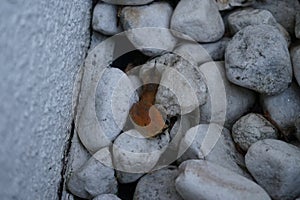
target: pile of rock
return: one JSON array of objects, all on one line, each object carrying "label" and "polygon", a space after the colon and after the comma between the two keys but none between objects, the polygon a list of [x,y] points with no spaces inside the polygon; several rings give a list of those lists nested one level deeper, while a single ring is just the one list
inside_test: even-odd
[{"label": "pile of rock", "polygon": [[[159,1],[147,0],[104,0],[98,2],[94,9],[93,24],[92,48],[87,59],[82,84],[93,85],[89,91],[95,92],[94,102],[89,103],[89,97],[80,96],[79,104],[87,105],[94,104],[95,116],[90,112],[78,112],[79,117],[77,123],[79,137],[84,146],[79,142],[74,143],[71,153],[72,161],[69,165],[68,190],[77,197],[99,200],[130,199],[142,200],[159,199],[183,199],[187,200],[210,199],[256,199],[295,200],[300,197],[300,47],[300,6],[297,0],[254,1],[226,0],[219,1],[205,0]],[[153,137],[146,137],[137,130],[128,125],[128,116],[131,106],[138,101],[141,87],[154,71],[159,74],[160,79],[155,98],[155,105],[163,112],[170,123],[160,134]],[[98,44],[105,39],[123,31],[133,46],[149,58],[144,64],[122,70],[108,66],[103,67],[99,64],[103,58],[108,60],[114,58],[108,54],[110,46],[117,48],[120,43],[103,45],[108,49],[100,49]],[[134,183],[134,192],[125,196],[119,191],[122,186]],[[97,118],[97,126],[79,120]],[[85,129],[90,125],[97,128]]]}]

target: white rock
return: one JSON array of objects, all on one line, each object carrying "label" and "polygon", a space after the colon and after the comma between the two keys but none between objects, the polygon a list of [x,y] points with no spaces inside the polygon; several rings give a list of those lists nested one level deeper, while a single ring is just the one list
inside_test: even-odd
[{"label": "white rock", "polygon": [[100,195],[92,199],[95,200],[122,200],[115,195],[113,194],[102,194],[104,195]]},{"label": "white rock", "polygon": [[293,145],[284,142],[279,140],[269,139],[259,141],[252,145],[249,149],[246,155],[245,159],[247,168],[255,179],[269,194],[274,200],[283,200],[294,199],[300,195],[300,149]]},{"label": "white rock", "polygon": [[233,125],[232,130],[232,136],[234,140],[239,146],[239,147],[245,151],[247,151],[250,146],[256,142],[260,140],[267,139],[277,139],[278,135],[277,130],[270,122],[261,115],[259,114],[251,113],[242,117]]},{"label": "white rock", "polygon": [[84,198],[91,198],[101,194],[111,193],[115,194],[117,191],[117,182],[114,175],[114,170],[112,167],[112,161],[110,153],[108,147],[100,150],[91,157],[79,170],[72,174],[67,183],[68,188],[71,192],[73,194],[79,197]]},{"label": "white rock", "polygon": [[222,18],[214,1],[208,0],[200,0],[202,1],[194,0],[181,0],[177,5],[174,11],[171,21],[171,29],[174,30],[173,34],[178,37],[190,40],[192,39],[198,42],[212,42],[216,41],[222,37],[224,33],[225,27],[224,29],[224,24]]},{"label": "white rock", "polygon": [[[166,2],[156,2],[149,5],[142,6],[128,7],[124,7],[122,10],[120,19],[122,23],[124,29],[127,31],[126,34],[128,38],[136,48],[140,50],[145,54],[151,56],[158,55],[165,51],[172,51],[177,42],[175,37],[173,37],[169,30],[168,31],[173,8]],[[160,49],[154,48],[152,47],[160,47]],[[141,48],[142,47],[148,47],[146,48]]]},{"label": "white rock", "polygon": [[260,186],[246,178],[238,174],[220,166],[212,163],[208,161],[196,160],[190,160],[181,164],[179,167],[180,174],[176,180],[175,184],[176,188],[179,193],[184,199],[193,200],[205,199],[206,200],[222,200],[226,199],[237,200],[251,200],[255,199],[264,200],[272,200],[268,195]]},{"label": "white rock", "polygon": [[164,133],[153,138],[146,138],[137,131],[133,129],[123,133],[114,141],[113,148],[113,157],[114,165],[118,171],[130,173],[146,173],[152,170],[152,169],[156,164],[159,158],[166,148],[170,140],[168,133]]},{"label": "white rock", "polygon": [[300,86],[300,45],[293,47],[291,51],[291,56],[293,65],[294,75],[297,81],[299,86]]},{"label": "white rock", "polygon": [[256,1],[252,0],[216,0],[217,4],[219,10],[226,10],[233,9],[235,7],[245,7],[251,5]]},{"label": "white rock", "polygon": [[136,189],[134,195],[133,200],[151,200],[155,199],[166,200],[183,200],[179,194],[177,192],[175,186],[175,180],[178,175],[178,171],[176,167],[174,167],[170,166],[170,167],[162,169],[146,175],[140,179],[136,187]]},{"label": "white rock", "polygon": [[294,133],[294,123],[298,116],[299,116],[300,110],[300,90],[299,86],[295,83],[293,83],[290,87],[283,92],[277,95],[271,96],[267,96],[265,95],[261,97],[262,105],[264,112],[277,126],[284,135],[288,137],[289,136]]},{"label": "white rock", "polygon": [[217,123],[223,125],[225,119],[225,126],[230,128],[235,121],[249,110],[254,105],[255,101],[255,94],[251,91],[233,84],[228,81],[226,76],[224,62],[210,62],[204,64],[200,66],[200,70],[204,75],[206,79],[206,83],[208,88],[208,98],[206,103],[200,107],[201,119],[201,123],[211,123],[209,122]]},{"label": "white rock", "polygon": [[94,30],[104,34],[107,35],[113,35],[118,33],[122,31],[122,29],[120,25],[119,26],[117,21],[118,21],[117,17],[118,7],[114,5],[101,2],[98,2],[95,7],[94,9],[93,16],[92,25]]},{"label": "white rock", "polygon": [[150,3],[154,1],[155,0],[103,0],[103,2],[106,2],[111,4],[122,5],[142,5]]},{"label": "white rock", "polygon": [[191,159],[201,159],[212,162],[249,178],[250,176],[238,166],[244,166],[244,159],[242,155],[235,150],[235,145],[231,137],[230,133],[227,129],[222,127],[215,124],[201,124],[188,130],[181,142],[179,153],[184,152],[183,156],[177,161],[182,162]]}]

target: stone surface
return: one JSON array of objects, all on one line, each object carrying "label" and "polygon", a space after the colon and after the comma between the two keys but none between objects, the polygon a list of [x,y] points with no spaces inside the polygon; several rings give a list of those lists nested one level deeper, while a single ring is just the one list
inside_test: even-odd
[{"label": "stone surface", "polygon": [[217,5],[219,10],[229,10],[234,8],[235,7],[244,7],[252,5],[255,1],[253,0],[216,0]]},{"label": "stone surface", "polygon": [[262,1],[256,1],[256,2],[253,6],[253,7],[270,11],[273,15],[278,23],[279,23],[292,35],[294,35],[295,25],[295,16],[297,11],[300,10],[300,5],[298,1],[299,0],[266,0]]},{"label": "stone surface", "polygon": [[90,47],[89,51],[91,51],[99,44],[104,41],[109,37],[95,31],[93,31],[92,34]]},{"label": "stone surface", "polygon": [[100,195],[92,199],[95,200],[122,200],[115,195],[113,194],[102,194],[104,195]]},{"label": "stone surface", "polygon": [[256,91],[260,93],[271,95],[281,92],[286,89],[292,80],[292,68],[287,43],[281,33],[275,27],[268,25],[255,25],[253,26],[248,26],[237,33],[229,43],[228,43],[225,54],[225,64],[227,77],[232,82],[236,84]]},{"label": "stone surface", "polygon": [[291,51],[292,64],[293,64],[294,75],[297,81],[299,86],[300,86],[300,45],[293,47]]},{"label": "stone surface", "polygon": [[111,4],[124,5],[142,5],[150,3],[154,1],[155,0],[103,0],[103,1]]},{"label": "stone surface", "polygon": [[230,41],[230,38],[226,37],[223,37],[223,38],[218,41],[217,41],[213,43],[202,44],[202,46],[207,52],[210,56],[213,61],[223,61],[224,59],[225,50],[229,41]]},{"label": "stone surface", "polygon": [[[300,141],[300,116],[296,119],[295,124],[296,130],[295,134],[298,140]],[[300,149],[300,146],[299,147]]]},{"label": "stone surface", "polygon": [[225,124],[226,127],[231,128],[232,124],[239,118],[252,108],[255,102],[255,94],[251,91],[233,84],[228,81],[226,76],[224,62],[210,62],[204,64],[200,66],[200,70],[204,75],[206,79],[209,94],[208,99],[206,103],[200,107],[200,117],[202,123],[211,123],[209,122],[217,123],[221,125]]},{"label": "stone surface", "polygon": [[[169,3],[165,2],[156,2],[149,5],[142,6],[128,7],[130,6],[122,8],[120,19],[123,26],[124,30],[129,31],[126,34],[128,38],[132,43],[135,47],[141,50],[145,54],[151,56],[158,55],[165,51],[172,51],[176,43],[176,38],[170,33],[169,28],[170,21],[173,11],[173,9]],[[160,46],[160,49],[154,49],[153,46]],[[147,48],[140,49],[140,46],[146,46]],[[147,27],[149,29],[142,29]]]},{"label": "stone surface", "polygon": [[267,139],[277,139],[278,135],[276,128],[266,119],[261,115],[259,114],[251,113],[242,117],[233,125],[232,130],[232,135],[233,139],[239,146],[239,147],[245,151],[247,151],[250,146],[256,142],[260,140]]},{"label": "stone surface", "polygon": [[111,155],[108,148],[103,148],[93,155],[78,171],[74,172],[68,180],[67,185],[72,194],[82,198],[91,198],[101,194],[112,193],[117,193],[117,182],[114,175],[114,170],[112,167],[112,160]]},{"label": "stone surface", "polygon": [[167,115],[171,116],[180,115],[186,114],[191,112],[199,106],[206,102],[207,94],[207,89],[205,81],[203,75],[197,69],[194,65],[183,59],[183,58],[170,53],[152,61],[154,65],[161,63],[165,66],[158,89],[156,96],[156,104],[161,105],[166,111]]},{"label": "stone surface", "polygon": [[203,0],[199,1],[195,0],[181,0],[177,5],[174,11],[171,21],[171,29],[176,31],[172,33],[178,37],[191,40],[192,39],[198,42],[212,42],[216,41],[222,37],[224,33],[225,27],[224,29],[224,24],[221,16],[216,5],[213,1],[207,0]]},{"label": "stone surface", "polygon": [[290,136],[294,131],[294,123],[298,116],[299,116],[300,110],[300,90],[299,86],[295,83],[293,83],[288,89],[281,93],[277,95],[273,96],[265,96],[265,95],[261,97],[262,105],[264,111],[267,116],[275,123],[282,133],[286,136]]},{"label": "stone surface", "polygon": [[5,0],[0,2],[0,64],[0,77],[1,81],[0,88],[1,93],[0,97],[1,103],[0,108],[1,112],[0,119],[0,134],[2,138],[0,148],[0,193],[1,199],[57,199],[61,197],[61,188],[60,183],[62,179],[61,173],[63,165],[62,161],[66,144],[70,137],[73,114],[72,100],[74,83],[77,71],[83,63],[89,43],[90,10],[93,2],[82,0],[70,0],[62,1],[54,0],[42,1],[38,0],[26,1],[11,1]]},{"label": "stone surface", "polygon": [[201,124],[188,130],[181,142],[179,152],[185,151],[182,156],[178,161],[181,162],[192,159],[200,159],[212,162],[228,169],[246,177],[250,177],[247,173],[240,168],[240,166],[244,166],[244,160],[242,155],[235,149],[235,145],[231,137],[230,133],[227,129],[217,125],[217,124]]},{"label": "stone surface", "polygon": [[170,167],[162,169],[159,170],[146,175],[140,179],[136,187],[136,189],[134,195],[133,200],[154,200],[152,199],[168,200],[172,199],[173,200],[183,200],[179,194],[177,192],[175,186],[175,180],[178,175],[178,171],[176,167],[174,167],[170,166]]},{"label": "stone surface", "polygon": [[252,145],[249,149],[246,155],[245,159],[247,168],[258,183],[260,185],[266,190],[273,199],[277,200],[281,200],[294,199],[300,195],[300,186],[299,188],[300,180],[300,149],[297,147],[279,140],[269,139],[259,141]]},{"label": "stone surface", "polygon": [[179,193],[184,199],[193,200],[205,199],[208,200],[221,200],[225,199],[240,200],[251,200],[255,199],[266,200],[271,200],[267,193],[258,185],[252,181],[229,170],[218,165],[212,163],[208,161],[196,160],[190,160],[180,164],[179,169],[180,173],[175,183],[176,188]]},{"label": "stone surface", "polygon": [[295,35],[299,40],[300,38],[300,11],[298,11],[296,15],[295,24]]},{"label": "stone surface", "polygon": [[92,26],[94,30],[106,35],[113,35],[118,33],[122,31],[122,29],[120,25],[118,25],[117,18],[118,7],[114,5],[101,2],[98,2],[95,7],[94,10],[93,15]]}]

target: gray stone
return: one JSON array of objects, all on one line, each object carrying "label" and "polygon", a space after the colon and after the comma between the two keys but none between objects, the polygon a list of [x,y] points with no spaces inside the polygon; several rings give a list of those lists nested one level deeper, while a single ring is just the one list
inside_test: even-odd
[{"label": "gray stone", "polygon": [[294,128],[294,123],[298,116],[299,116],[300,110],[300,90],[299,86],[295,83],[293,83],[288,89],[281,93],[277,95],[271,96],[267,96],[265,95],[261,97],[262,102],[262,106],[265,114],[275,123],[282,133],[286,136],[290,136],[294,132],[295,126]]},{"label": "gray stone", "polygon": [[232,135],[233,139],[239,146],[239,147],[245,151],[247,151],[250,146],[256,142],[260,140],[267,139],[277,139],[278,135],[277,130],[270,122],[261,115],[259,114],[251,113],[244,116],[241,118],[233,125],[232,130]]},{"label": "gray stone", "polygon": [[227,77],[232,82],[236,84],[256,91],[260,93],[271,95],[279,93],[286,89],[292,80],[292,68],[287,43],[281,33],[275,27],[268,25],[255,25],[253,26],[248,26],[237,33],[229,43],[227,46],[225,54],[225,64]]},{"label": "gray stone", "polygon": [[[164,133],[153,138],[146,138],[137,131],[133,129],[123,133],[114,141],[113,148],[113,159],[114,165],[118,171],[129,173],[135,173],[142,174],[151,171],[158,161],[161,155],[165,150],[169,144],[170,138],[168,133]],[[119,181],[124,182],[124,179]]]},{"label": "gray stone", "polygon": [[146,175],[140,179],[136,187],[136,189],[134,195],[133,200],[154,200],[152,199],[168,200],[172,199],[173,200],[183,200],[179,194],[177,192],[175,186],[175,180],[178,175],[178,171],[176,167],[174,167],[170,166],[170,167],[162,169],[159,170]]},{"label": "gray stone", "polygon": [[122,200],[115,195],[113,194],[103,194],[98,196],[94,198],[92,199],[94,200]]},{"label": "gray stone", "polygon": [[122,31],[122,29],[120,25],[118,25],[117,18],[118,7],[114,5],[101,2],[98,2],[95,7],[94,10],[93,15],[92,26],[94,30],[106,35],[113,35],[118,33]]},{"label": "gray stone", "polygon": [[111,4],[122,5],[142,5],[150,3],[154,1],[155,0],[103,0],[103,2],[106,2]]},{"label": "gray stone", "polygon": [[[122,8],[120,19],[124,29],[127,31],[126,34],[128,38],[133,44],[137,48],[147,55],[152,56],[161,54],[165,51],[172,51],[176,43],[176,38],[170,33],[169,28],[170,20],[172,15],[173,9],[169,3],[165,2],[156,2],[151,4],[142,6],[128,7],[130,6]],[[153,46],[160,46],[160,49],[154,49]],[[142,45],[148,47],[140,49]]]},{"label": "gray stone", "polygon": [[273,15],[278,23],[279,23],[292,35],[294,35],[295,25],[295,16],[297,11],[300,10],[300,5],[298,1],[299,0],[265,0],[263,1],[256,1],[256,3],[252,6],[255,8],[264,9],[270,11]]},{"label": "gray stone", "polygon": [[137,102],[138,98],[137,94],[134,92],[133,87],[130,80],[126,74],[120,70],[116,68],[107,68],[104,72],[98,84],[96,95],[95,104],[96,114],[99,121],[100,128],[106,137],[109,141],[113,141],[120,133],[124,126],[130,109],[133,103]]},{"label": "gray stone", "polygon": [[295,146],[279,140],[269,139],[265,139],[257,142],[250,147],[246,155],[245,159],[247,168],[258,183],[260,185],[265,189],[274,200],[287,200],[297,198],[300,194],[300,186],[299,188],[300,180],[300,149]]},{"label": "gray stone", "polygon": [[[296,119],[295,124],[296,130],[295,134],[298,140],[300,141],[300,116]],[[300,149],[300,146],[299,147]]]},{"label": "gray stone", "polygon": [[235,7],[244,7],[252,5],[255,1],[253,0],[216,0],[217,5],[219,10],[229,10],[234,8]]},{"label": "gray stone", "polygon": [[176,188],[179,193],[184,199],[193,200],[205,199],[206,200],[222,200],[226,199],[237,200],[251,200],[255,199],[266,200],[271,200],[267,193],[258,185],[254,182],[232,171],[215,164],[208,161],[196,160],[190,160],[180,164],[179,169],[180,173],[175,183]]},{"label": "gray stone", "polygon": [[255,102],[256,98],[254,92],[245,88],[240,87],[229,82],[227,79],[225,71],[224,62],[210,62],[204,64],[200,66],[200,70],[205,76],[209,93],[207,101],[204,105],[200,106],[200,117],[202,123],[211,123],[209,122],[217,123],[221,125],[225,124],[226,127],[231,127],[234,122],[252,108]]},{"label": "gray stone", "polygon": [[95,31],[93,31],[91,39],[91,42],[89,51],[91,51],[99,44],[108,38],[109,37]]},{"label": "gray stone", "polygon": [[292,64],[293,64],[294,75],[297,81],[299,86],[300,86],[300,45],[293,47],[291,51]]},{"label": "gray stone", "polygon": [[300,38],[300,11],[298,11],[296,15],[295,24],[295,35],[299,40]]},{"label": "gray stone", "polygon": [[122,171],[117,171],[116,169],[116,175],[118,182],[123,184],[132,183],[136,181],[141,178],[144,174],[145,173],[130,173]]},{"label": "gray stone", "polygon": [[[179,152],[185,151],[182,156],[178,161],[181,162],[192,159],[200,159],[212,162],[235,172],[243,176],[250,178],[249,174],[240,168],[240,166],[245,166],[243,156],[235,149],[235,145],[231,137],[230,133],[227,129],[217,125],[218,124],[201,124],[188,130],[181,142]],[[214,135],[214,141],[211,139]]]},{"label": "gray stone", "polygon": [[76,75],[85,58],[89,43],[90,33],[90,12],[88,12],[92,7],[92,1],[80,0],[70,0],[62,1],[54,0],[42,1],[38,0],[24,1],[0,1],[0,64],[0,89],[1,93],[0,98],[1,102],[0,129],[1,140],[0,151],[0,193],[1,199],[21,199],[25,200],[38,199],[61,199],[61,187],[63,162],[67,159],[64,155],[67,145],[70,141],[74,112],[74,108],[72,104],[73,90]]},{"label": "gray stone", "polygon": [[84,198],[91,198],[101,194],[111,193],[115,194],[117,191],[117,182],[114,175],[114,170],[112,167],[112,161],[110,153],[108,147],[100,150],[91,157],[88,162],[83,165],[79,170],[72,174],[67,183],[68,188],[71,192],[73,194],[79,197]]},{"label": "gray stone", "polygon": [[195,0],[181,0],[177,5],[174,11],[171,21],[171,29],[174,30],[173,34],[178,37],[190,40],[194,40],[198,42],[213,42],[219,40],[223,35],[225,30],[223,21],[221,16],[216,5],[213,1],[209,0],[203,0],[199,1]]},{"label": "gray stone", "polygon": [[212,60],[215,61],[223,61],[224,59],[225,50],[229,41],[230,41],[230,38],[226,37],[223,37],[222,39],[213,43],[202,44],[202,46],[207,52],[210,55]]},{"label": "gray stone", "polygon": [[[166,54],[163,58],[158,58],[166,67],[162,74],[160,85],[157,92],[156,97],[156,104],[161,105],[166,111],[167,115],[171,116],[180,115],[186,114],[191,112],[206,102],[207,94],[207,89],[203,75],[197,69],[194,65],[181,57],[173,54]],[[164,59],[171,62],[162,62]],[[153,63],[157,66],[157,61]]]}]

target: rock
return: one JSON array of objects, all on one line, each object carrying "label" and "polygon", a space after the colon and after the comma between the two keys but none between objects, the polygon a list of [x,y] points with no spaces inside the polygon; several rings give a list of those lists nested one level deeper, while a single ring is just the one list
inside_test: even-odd
[{"label": "rock", "polygon": [[294,128],[294,123],[298,116],[299,116],[300,110],[300,89],[298,85],[294,83],[288,88],[288,89],[281,93],[277,95],[273,96],[268,96],[264,95],[261,97],[262,105],[265,115],[269,117],[271,121],[273,121],[284,135],[288,137],[289,136],[294,132],[295,126]]},{"label": "rock", "polygon": [[224,121],[226,127],[231,128],[232,124],[239,118],[252,108],[255,102],[256,98],[254,92],[251,91],[233,84],[228,81],[226,76],[224,62],[210,62],[204,64],[200,66],[200,70],[205,76],[209,94],[206,103],[200,107],[200,117],[202,123],[209,123],[211,122],[219,124],[223,127]]},{"label": "rock", "polygon": [[181,0],[177,5],[174,11],[171,21],[171,29],[174,30],[173,34],[178,37],[190,40],[194,40],[198,42],[213,42],[219,40],[223,35],[225,30],[223,21],[221,16],[216,5],[213,1],[209,0],[203,0],[199,1],[195,0]]},{"label": "rock", "polygon": [[154,1],[155,0],[103,0],[103,2],[110,3],[110,4],[123,5],[142,5],[150,3]]},{"label": "rock", "polygon": [[295,25],[295,17],[297,10],[300,10],[300,5],[298,1],[299,0],[265,0],[263,1],[256,1],[256,3],[252,6],[255,8],[264,9],[270,11],[273,15],[278,23],[279,23],[292,35],[294,35]]},{"label": "rock", "polygon": [[146,173],[152,170],[152,169],[156,164],[159,158],[166,148],[170,140],[168,133],[164,133],[153,138],[146,138],[137,131],[133,129],[123,133],[114,141],[113,148],[113,160],[115,168],[119,171],[129,173],[137,173],[141,174]]},{"label": "rock", "polygon": [[100,195],[92,199],[95,200],[122,200],[115,195],[113,194],[102,194],[104,195]]},{"label": "rock", "polygon": [[[190,63],[182,58],[173,54],[167,54],[163,57],[157,59],[161,61],[154,60],[153,64],[156,65],[159,63],[165,63],[165,69],[162,73],[160,84],[156,96],[156,104],[160,105],[166,110],[166,114],[170,116],[183,115],[191,112],[206,102],[207,94],[207,88],[204,79],[203,75],[197,70],[195,66]],[[163,60],[168,60],[171,62],[163,62]]]},{"label": "rock", "polygon": [[111,193],[114,194],[117,192],[117,182],[114,175],[114,170],[112,167],[112,162],[110,153],[108,148],[103,148],[93,155],[79,170],[72,174],[67,183],[67,186],[71,193],[81,198],[91,198],[101,194]]},{"label": "rock", "polygon": [[[168,51],[172,51],[177,42],[175,37],[173,37],[169,30],[168,31],[171,17],[173,12],[173,8],[166,2],[156,2],[149,5],[142,6],[128,7],[123,7],[121,14],[120,19],[124,29],[127,31],[126,34],[128,38],[133,44],[136,48],[142,51],[145,55],[152,56],[162,54],[162,52]],[[158,49],[152,47],[161,47]]]},{"label": "rock", "polygon": [[287,44],[283,36],[275,27],[268,25],[255,25],[253,26],[248,26],[237,33],[229,43],[228,43],[225,54],[225,63],[227,78],[232,82],[243,87],[245,87],[264,94],[273,95],[281,92],[286,89],[292,80],[292,68]]},{"label": "rock", "polygon": [[299,40],[300,38],[300,11],[298,11],[296,15],[295,24],[295,35]]},{"label": "rock", "polygon": [[253,0],[216,0],[217,5],[219,10],[229,10],[234,8],[235,7],[244,7],[252,5],[255,1]]},{"label": "rock", "polygon": [[220,61],[224,60],[225,48],[226,50],[227,45],[230,40],[231,39],[227,37],[223,37],[222,39],[216,42],[212,43],[202,44],[202,46],[208,53],[211,57],[213,61]]},{"label": "rock", "polygon": [[[295,122],[296,132],[295,134],[298,140],[300,141],[300,115],[296,120]],[[300,149],[300,146],[299,147]]]},{"label": "rock", "polygon": [[277,139],[278,135],[276,128],[266,119],[261,115],[259,114],[251,113],[246,115],[241,118],[233,125],[232,130],[232,135],[233,139],[239,146],[239,147],[245,151],[247,151],[250,146],[256,142],[260,140],[267,139]]},{"label": "rock", "polygon": [[300,186],[299,188],[300,180],[300,149],[293,145],[284,142],[279,140],[269,139],[259,141],[252,145],[249,149],[246,155],[245,159],[247,168],[258,183],[260,185],[268,192],[273,199],[278,200],[283,200],[294,199],[300,195]]},{"label": "rock", "polygon": [[222,200],[226,199],[237,200],[243,199],[244,200],[251,200],[255,199],[266,200],[271,200],[267,193],[258,185],[252,181],[238,174],[220,166],[215,164],[208,161],[198,160],[190,160],[180,164],[179,169],[180,173],[175,183],[176,188],[179,193],[184,199],[193,200],[205,199],[206,200]]},{"label": "rock", "polygon": [[107,39],[109,37],[95,31],[93,31],[92,34],[91,40],[90,51],[93,49],[99,44],[103,41]]},{"label": "rock", "polygon": [[114,68],[110,68],[105,70],[98,84],[96,95],[96,100],[95,105],[96,113],[99,123],[100,127],[105,135],[109,141],[113,141],[120,133],[123,128],[127,118],[130,109],[133,103],[137,102],[138,98],[137,94],[134,92],[133,87],[130,80],[125,73],[118,69]]},{"label": "rock", "polygon": [[200,159],[212,162],[235,172],[246,177],[250,178],[249,174],[248,174],[239,167],[244,165],[244,160],[242,155],[235,150],[235,145],[231,137],[230,133],[227,129],[217,125],[218,124],[201,124],[188,130],[181,142],[179,153],[184,152],[182,156],[178,161],[181,162],[192,159]]},{"label": "rock", "polygon": [[300,45],[293,47],[291,51],[291,56],[293,65],[294,75],[297,81],[299,86],[300,86]]},{"label": "rock", "polygon": [[107,35],[113,35],[123,31],[122,30],[122,29],[120,25],[119,26],[117,21],[118,21],[117,17],[118,7],[114,5],[101,2],[98,2],[95,7],[94,10],[93,15],[92,26],[94,30],[104,34]]},{"label": "rock", "polygon": [[136,181],[141,178],[144,174],[145,173],[129,173],[122,171],[116,171],[116,176],[119,183],[124,184],[132,183]]},{"label": "rock", "polygon": [[170,167],[162,169],[146,175],[140,179],[136,187],[136,189],[134,195],[133,200],[154,200],[152,199],[168,200],[172,199],[173,200],[182,200],[181,196],[177,193],[175,186],[175,180],[178,174],[178,171],[176,167],[174,167],[170,166]]}]

